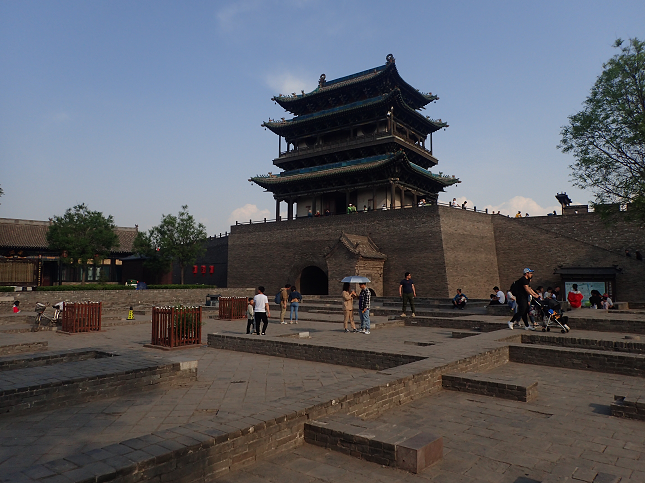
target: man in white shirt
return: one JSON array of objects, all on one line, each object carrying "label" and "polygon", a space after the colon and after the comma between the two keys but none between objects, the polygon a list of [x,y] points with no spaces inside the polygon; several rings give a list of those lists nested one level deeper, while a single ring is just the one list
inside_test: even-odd
[{"label": "man in white shirt", "polygon": [[260,322],[264,322],[262,329],[261,335],[265,335],[268,324],[268,317],[270,317],[270,313],[269,302],[267,297],[264,293],[265,289],[263,286],[259,286],[257,290],[258,291],[257,295],[253,299],[254,310],[254,314],[256,325],[256,334],[260,336]]},{"label": "man in white shirt", "polygon": [[490,305],[505,304],[506,300],[503,292],[501,291],[500,291],[499,287],[495,286],[493,289],[494,294],[491,294],[491,298]]}]

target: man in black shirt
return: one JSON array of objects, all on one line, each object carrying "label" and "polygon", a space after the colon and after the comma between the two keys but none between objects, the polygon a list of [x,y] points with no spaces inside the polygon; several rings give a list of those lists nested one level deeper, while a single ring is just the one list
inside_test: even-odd
[{"label": "man in black shirt", "polygon": [[518,280],[514,282],[511,288],[512,293],[516,296],[517,302],[517,311],[508,323],[508,327],[512,330],[515,322],[519,322],[521,318],[525,325],[525,330],[534,330],[533,326],[530,326],[528,321],[529,301],[529,296],[532,296],[537,299],[539,295],[530,288],[530,281],[533,275],[534,271],[526,267],[523,272],[523,276]]},{"label": "man in black shirt", "polygon": [[416,292],[413,280],[412,281],[410,272],[406,272],[405,277],[400,283],[399,293],[402,300],[402,312],[401,317],[405,317],[406,307],[408,301],[409,301],[412,313],[412,317],[415,317],[414,297],[416,297]]}]

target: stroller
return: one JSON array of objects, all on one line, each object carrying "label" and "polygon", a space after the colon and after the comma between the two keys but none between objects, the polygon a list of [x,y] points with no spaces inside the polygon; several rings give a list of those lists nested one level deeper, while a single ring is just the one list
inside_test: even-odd
[{"label": "stroller", "polygon": [[560,303],[557,300],[550,298],[540,301],[534,299],[533,302],[535,304],[542,319],[541,323],[543,332],[551,330],[551,327],[556,327],[560,329],[562,333],[567,333],[571,330],[567,324],[568,320],[567,316],[563,314]]}]

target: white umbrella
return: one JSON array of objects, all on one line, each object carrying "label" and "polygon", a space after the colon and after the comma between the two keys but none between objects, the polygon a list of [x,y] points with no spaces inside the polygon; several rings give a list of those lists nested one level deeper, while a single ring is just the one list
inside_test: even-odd
[{"label": "white umbrella", "polygon": [[342,283],[370,283],[370,280],[366,277],[354,275],[352,276],[348,276],[341,280]]}]

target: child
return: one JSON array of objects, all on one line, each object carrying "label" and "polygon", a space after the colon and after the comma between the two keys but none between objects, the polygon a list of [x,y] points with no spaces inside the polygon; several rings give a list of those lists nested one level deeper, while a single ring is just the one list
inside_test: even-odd
[{"label": "child", "polygon": [[15,301],[13,305],[13,313],[18,314],[16,313],[20,313],[20,309],[19,306],[20,302],[19,301]]},{"label": "child", "polygon": [[254,315],[253,298],[248,298],[247,307],[247,327],[246,334],[255,333],[255,322]]}]

